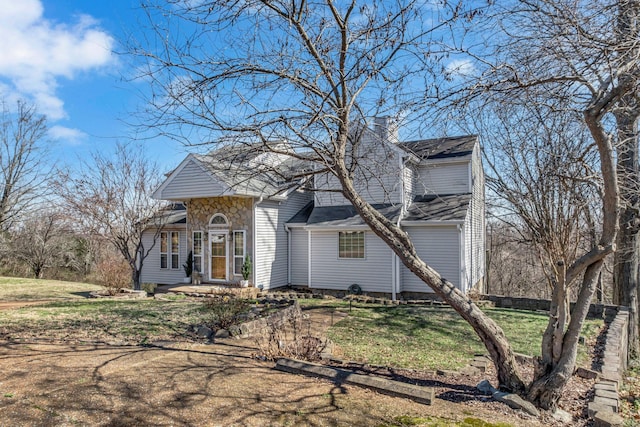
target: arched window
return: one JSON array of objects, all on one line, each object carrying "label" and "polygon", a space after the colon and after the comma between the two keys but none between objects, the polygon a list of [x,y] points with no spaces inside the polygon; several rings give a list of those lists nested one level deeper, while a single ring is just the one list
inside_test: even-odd
[{"label": "arched window", "polygon": [[217,227],[219,228],[228,226],[228,221],[226,217],[222,214],[218,213],[214,215],[213,216],[208,224],[212,227]]}]

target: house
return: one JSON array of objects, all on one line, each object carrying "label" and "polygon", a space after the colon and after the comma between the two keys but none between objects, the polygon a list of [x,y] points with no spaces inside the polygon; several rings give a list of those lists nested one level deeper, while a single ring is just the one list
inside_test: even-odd
[{"label": "house", "polygon": [[[172,214],[172,220],[163,229],[159,242],[146,260],[142,273],[142,281],[165,284],[182,282],[184,275],[181,267],[189,251],[193,252],[194,266],[200,272],[204,283],[238,283],[244,255],[249,255],[253,262],[252,283],[265,290],[290,285],[344,292],[351,284],[358,284],[364,292],[385,294],[394,298],[432,291],[404,266],[387,245],[372,232],[342,195],[334,175],[314,175],[311,189],[308,181],[288,179],[292,171],[301,171],[305,165],[287,154],[287,143],[278,141],[278,154],[250,146],[224,147],[205,155],[190,154],[168,176],[154,194],[157,199],[183,203],[186,209]],[[354,174],[354,183],[364,198],[389,219],[408,232],[421,258],[464,292],[483,285],[485,262],[485,225],[484,178],[478,137],[469,136],[398,142],[389,120],[377,118],[372,128],[366,128],[358,152],[363,160]],[[149,246],[154,233],[148,232],[145,237]]]}]

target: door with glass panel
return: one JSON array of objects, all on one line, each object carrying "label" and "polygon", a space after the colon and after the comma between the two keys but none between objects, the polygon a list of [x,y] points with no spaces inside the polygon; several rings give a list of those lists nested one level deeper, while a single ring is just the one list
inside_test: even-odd
[{"label": "door with glass panel", "polygon": [[227,280],[227,272],[228,268],[227,255],[227,233],[221,233],[211,232],[209,236],[211,260],[210,265],[210,280]]}]

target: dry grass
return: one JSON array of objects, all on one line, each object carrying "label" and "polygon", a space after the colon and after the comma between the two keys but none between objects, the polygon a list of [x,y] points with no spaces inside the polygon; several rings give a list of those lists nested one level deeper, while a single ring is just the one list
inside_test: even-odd
[{"label": "dry grass", "polygon": [[104,290],[102,286],[85,283],[70,282],[53,280],[33,279],[6,277],[0,277],[0,301],[23,301],[73,299],[79,299],[86,298],[90,292],[95,291]]}]

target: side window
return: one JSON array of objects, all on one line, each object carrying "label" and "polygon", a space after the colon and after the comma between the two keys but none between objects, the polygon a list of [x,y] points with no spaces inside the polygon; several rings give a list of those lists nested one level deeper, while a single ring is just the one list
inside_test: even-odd
[{"label": "side window", "polygon": [[166,232],[161,232],[160,235],[160,268],[164,269],[168,268],[168,256],[167,252],[168,246],[168,233]]},{"label": "side window", "polygon": [[244,261],[246,250],[245,233],[244,229],[240,231],[234,231],[234,275],[242,275],[242,266]]},{"label": "side window", "polygon": [[173,231],[171,234],[171,243],[170,247],[171,251],[171,269],[176,269],[180,268],[179,259],[179,232]]},{"label": "side window", "polygon": [[364,231],[357,231],[355,232],[339,232],[339,246],[338,250],[339,258],[354,259],[365,259],[365,244]]},{"label": "side window", "polygon": [[194,231],[193,234],[192,244],[193,244],[192,250],[193,258],[193,264],[194,271],[202,272],[203,242],[202,235],[202,231]]}]

